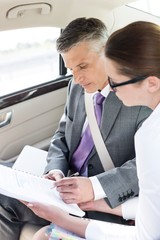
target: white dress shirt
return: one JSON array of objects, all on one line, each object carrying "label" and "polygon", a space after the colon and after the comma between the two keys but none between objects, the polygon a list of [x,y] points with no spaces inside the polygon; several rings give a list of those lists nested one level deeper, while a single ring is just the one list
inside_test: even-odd
[{"label": "white dress shirt", "polygon": [[137,228],[136,226],[137,240],[160,240],[160,103],[147,120],[143,124],[143,125],[135,135],[135,144],[137,160],[137,170],[139,181],[140,192],[139,197],[139,202],[137,211],[136,222]]}]

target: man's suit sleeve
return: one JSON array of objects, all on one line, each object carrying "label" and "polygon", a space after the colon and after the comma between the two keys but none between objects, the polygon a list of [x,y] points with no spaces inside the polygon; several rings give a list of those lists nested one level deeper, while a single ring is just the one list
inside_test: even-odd
[{"label": "man's suit sleeve", "polygon": [[[134,158],[134,159],[126,161],[122,166],[114,168],[110,170],[97,175],[97,177],[100,182],[100,183],[104,190],[107,197],[105,200],[109,204],[111,208],[113,208],[134,197],[138,195],[139,194],[139,190],[137,173],[136,162],[136,158]],[[137,119],[137,130],[142,124],[144,120],[148,117],[151,112],[151,110],[145,107],[141,107],[138,118]]]},{"label": "man's suit sleeve", "polygon": [[45,169],[45,173],[49,172],[51,170],[56,169],[60,169],[66,176],[69,168],[68,163],[69,150],[67,146],[65,135],[65,131],[67,115],[67,107],[69,99],[69,95],[71,87],[71,82],[72,82],[71,80],[68,86],[68,90],[67,101],[65,107],[64,112],[59,123],[58,129],[57,130],[51,140],[47,158],[48,163]]}]

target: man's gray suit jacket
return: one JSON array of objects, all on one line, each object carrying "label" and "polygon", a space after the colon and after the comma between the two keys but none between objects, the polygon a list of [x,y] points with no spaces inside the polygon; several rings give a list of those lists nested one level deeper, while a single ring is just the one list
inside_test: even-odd
[{"label": "man's gray suit jacket", "polygon": [[[134,143],[134,136],[137,130],[145,119],[150,115],[151,111],[149,108],[140,106],[134,107],[127,107],[116,97],[115,93],[110,92],[108,96],[104,101],[103,106],[102,118],[100,130],[103,138],[115,167],[111,170],[104,172],[101,162],[94,147],[88,158],[88,176],[97,176],[107,196],[106,200],[111,207],[114,208],[130,198],[138,195],[139,189],[136,169],[136,165]],[[59,124],[58,130],[57,130],[52,139],[48,154],[48,165],[45,170],[45,173],[53,169],[60,169],[66,176],[71,167],[70,162],[71,158],[79,143],[84,123],[86,118],[86,114],[84,100],[84,90],[81,86],[70,82],[68,89],[68,96],[64,114]],[[97,217],[99,213],[91,212],[87,216],[105,221],[105,214],[99,214],[103,216]]]}]

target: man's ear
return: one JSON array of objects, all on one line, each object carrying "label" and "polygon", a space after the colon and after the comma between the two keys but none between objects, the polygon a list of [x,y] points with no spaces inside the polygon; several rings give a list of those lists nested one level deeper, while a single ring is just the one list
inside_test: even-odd
[{"label": "man's ear", "polygon": [[148,91],[152,93],[153,93],[160,90],[160,79],[158,77],[154,76],[149,76],[147,80],[148,80],[148,85],[147,83],[148,87]]}]

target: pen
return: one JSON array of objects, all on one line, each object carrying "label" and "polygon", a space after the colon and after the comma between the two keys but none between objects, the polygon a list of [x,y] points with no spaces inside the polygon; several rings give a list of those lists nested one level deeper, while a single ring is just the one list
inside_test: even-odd
[{"label": "pen", "polygon": [[[72,177],[79,176],[79,172],[76,172],[72,174],[68,177]],[[51,189],[55,188],[55,184],[54,186],[49,189]]]},{"label": "pen", "polygon": [[54,184],[51,188],[50,186],[50,189],[54,189],[55,187],[55,186]]},{"label": "pen", "polygon": [[72,174],[68,177],[72,177],[79,176],[79,172],[74,173]]}]

